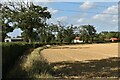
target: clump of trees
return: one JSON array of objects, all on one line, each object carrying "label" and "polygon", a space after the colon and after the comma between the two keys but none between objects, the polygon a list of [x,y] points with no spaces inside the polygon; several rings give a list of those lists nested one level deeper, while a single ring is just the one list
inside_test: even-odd
[{"label": "clump of trees", "polygon": [[80,32],[82,34],[80,35],[83,41],[84,42],[88,43],[88,41],[94,42],[93,41],[95,40],[93,40],[96,34],[96,30],[94,26],[90,25],[85,25],[81,26]]},{"label": "clump of trees", "polygon": [[98,41],[104,41],[106,39],[110,39],[111,37],[118,38],[119,38],[119,36],[120,32],[109,32],[105,31],[100,33],[97,33],[95,26],[91,25],[82,25],[77,27],[73,25],[68,26],[62,25],[59,21],[58,24],[50,23],[52,24],[48,24],[47,25],[46,20],[50,19],[52,15],[50,13],[47,9],[47,7],[43,7],[36,5],[31,2],[29,3],[28,1],[27,3],[23,2],[9,2],[7,3],[0,4],[0,10],[1,16],[0,14],[1,22],[0,20],[1,25],[1,29],[0,33],[2,34],[2,40],[4,43],[4,40],[7,35],[7,33],[12,32],[14,29],[19,28],[24,32],[21,33],[21,37],[25,40],[24,41],[28,42],[32,42],[34,41],[46,43],[51,42],[55,42],[64,43],[62,42],[71,43],[75,38],[76,37],[80,37],[81,41],[82,39],[84,43],[88,43],[88,42],[92,43]]}]

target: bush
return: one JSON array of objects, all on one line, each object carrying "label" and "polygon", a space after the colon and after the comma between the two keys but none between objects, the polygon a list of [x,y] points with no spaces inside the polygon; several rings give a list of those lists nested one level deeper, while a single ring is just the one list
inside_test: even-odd
[{"label": "bush", "polygon": [[3,77],[6,76],[7,72],[12,68],[15,63],[16,62],[17,62],[20,57],[24,54],[24,52],[31,48],[35,48],[40,47],[46,44],[44,43],[34,42],[30,44],[31,43],[21,42],[17,43],[19,42],[12,42],[10,43],[1,43],[0,46],[2,46],[2,73]]},{"label": "bush", "polygon": [[40,47],[33,50],[32,48],[32,52],[29,52],[29,54],[27,54],[18,61],[17,64],[14,65],[13,69],[10,70],[5,78],[5,79],[12,78],[32,78],[32,80],[36,79],[36,78],[51,77],[51,75],[53,72],[53,66],[51,66],[49,62],[45,59],[44,58],[40,52],[41,50],[46,49],[46,46],[42,46],[44,47]]},{"label": "bush", "polygon": [[46,44],[44,43],[35,42],[30,44],[34,47],[32,48],[35,48],[40,47]]},{"label": "bush", "polygon": [[14,66],[15,60],[16,62],[18,58],[22,55],[24,54],[22,53],[26,52],[24,51],[32,47],[31,45],[24,43],[2,43],[2,70],[3,74],[2,72],[3,76],[4,77],[6,73],[12,66],[13,64]]},{"label": "bush", "polygon": [[13,42],[15,43],[2,43],[1,47],[2,45],[2,73],[3,77],[6,76],[7,72],[12,68],[16,61],[18,61],[18,59],[22,56],[24,52],[31,48],[35,48],[45,45],[41,43],[30,43],[32,44],[26,43],[17,43]]}]

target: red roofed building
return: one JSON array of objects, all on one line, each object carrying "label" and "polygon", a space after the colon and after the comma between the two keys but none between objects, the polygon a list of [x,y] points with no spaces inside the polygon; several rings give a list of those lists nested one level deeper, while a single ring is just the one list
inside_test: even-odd
[{"label": "red roofed building", "polygon": [[110,39],[112,42],[117,41],[118,41],[118,38],[110,38]]},{"label": "red roofed building", "polygon": [[80,37],[75,37],[74,42],[75,43],[82,43],[84,41],[80,41]]},{"label": "red roofed building", "polygon": [[80,37],[75,37],[75,40],[80,40]]}]

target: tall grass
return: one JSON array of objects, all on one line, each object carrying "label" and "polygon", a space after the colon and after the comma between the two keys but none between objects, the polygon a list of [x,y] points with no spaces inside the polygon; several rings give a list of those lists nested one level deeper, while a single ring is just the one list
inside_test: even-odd
[{"label": "tall grass", "polygon": [[34,79],[41,78],[52,78],[52,75],[51,75],[53,72],[53,66],[52,68],[51,64],[48,63],[47,60],[45,60],[43,56],[42,56],[40,52],[45,48],[47,47],[41,47],[34,49],[35,50],[29,52],[29,54],[25,55],[18,63],[18,64],[13,67],[15,68],[11,70],[8,75],[7,78],[30,78]]}]

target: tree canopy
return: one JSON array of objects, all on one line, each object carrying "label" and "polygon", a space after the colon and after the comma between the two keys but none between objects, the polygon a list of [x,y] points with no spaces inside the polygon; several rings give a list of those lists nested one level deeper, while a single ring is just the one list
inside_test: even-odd
[{"label": "tree canopy", "polygon": [[94,26],[90,25],[83,25],[82,27],[81,25],[80,31],[81,35],[80,36],[82,37],[83,41],[88,42],[89,41],[93,42],[93,38],[94,38],[96,34],[96,30]]},{"label": "tree canopy", "polygon": [[[3,13],[2,17],[6,17],[1,19],[5,19],[4,22],[6,21],[11,22],[12,20],[12,24],[17,28],[20,28],[23,32],[24,37],[26,34],[26,37],[29,41],[30,42],[34,39],[35,35],[33,34],[37,34],[40,30],[41,32],[42,33],[44,29],[46,24],[46,20],[52,17],[51,16],[51,15],[49,11],[47,11],[47,7],[43,7],[36,5],[34,5],[31,1],[30,3],[26,2],[28,3],[22,2],[17,3],[15,2],[11,2],[4,4],[2,9],[2,13]],[[5,27],[5,25],[2,26]],[[5,13],[7,14],[4,14]],[[8,26],[8,23],[7,24]]]}]

